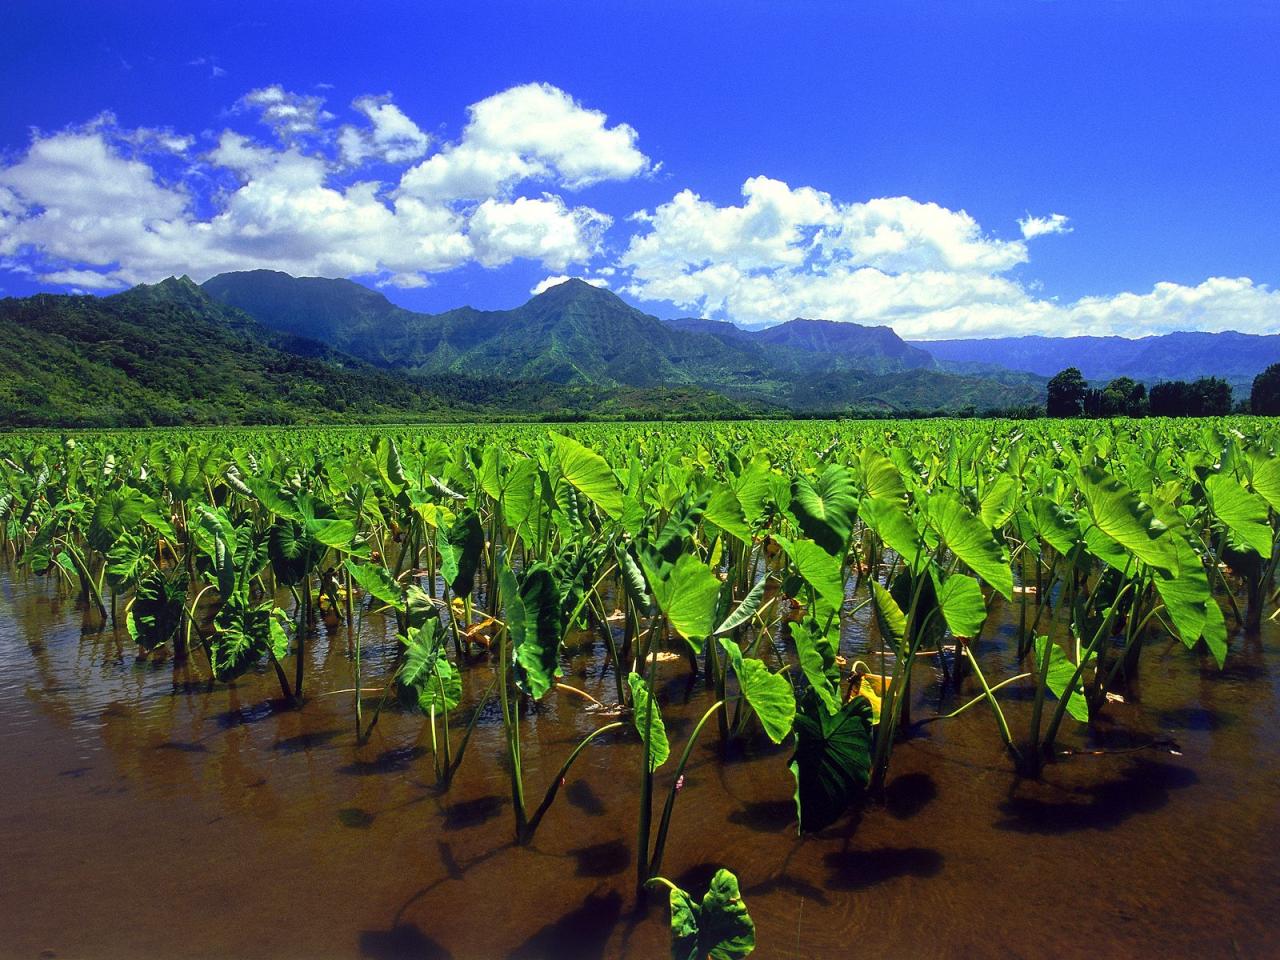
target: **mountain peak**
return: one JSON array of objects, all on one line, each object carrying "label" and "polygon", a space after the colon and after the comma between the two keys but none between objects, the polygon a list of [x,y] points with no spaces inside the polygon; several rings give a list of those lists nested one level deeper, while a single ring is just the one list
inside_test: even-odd
[{"label": "mountain peak", "polygon": [[534,296],[530,302],[538,301],[547,302],[563,302],[577,300],[595,300],[621,303],[625,304],[617,294],[607,288],[590,283],[583,279],[574,277],[551,286]]}]

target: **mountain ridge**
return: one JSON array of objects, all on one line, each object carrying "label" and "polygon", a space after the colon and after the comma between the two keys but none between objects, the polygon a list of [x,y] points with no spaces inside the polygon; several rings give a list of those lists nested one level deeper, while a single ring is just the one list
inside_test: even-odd
[{"label": "mountain ridge", "polygon": [[674,403],[688,415],[714,417],[760,415],[771,408],[691,388],[675,392],[591,386],[565,387],[547,383],[454,376],[423,379],[380,368],[295,333],[270,330],[247,314],[214,301],[186,276],[140,286],[109,296],[39,294],[29,298],[0,298],[0,348],[11,358],[0,370],[0,426],[102,427],[158,425],[421,421],[659,417]]},{"label": "mountain ridge", "polygon": [[[468,306],[436,314],[410,312],[350,281],[295,280],[284,274],[255,271],[217,275],[202,286],[210,295],[248,313],[270,328],[319,336],[328,344],[377,365],[428,376],[483,371],[496,376],[561,383],[652,388],[678,386],[706,389],[737,398],[780,404],[793,409],[837,411],[866,402],[883,405],[885,390],[867,394],[868,378],[937,366],[929,354],[902,341],[892,329],[799,318],[765,331],[745,331],[728,324],[694,318],[665,322],[629,304],[613,292],[571,278],[508,310],[478,310]],[[948,373],[937,380],[936,408],[1004,407],[1035,402],[1044,387],[1032,378],[991,378]],[[829,388],[819,397],[806,384],[821,377]]]},{"label": "mountain ridge", "polygon": [[1077,367],[1087,380],[1101,382],[1125,376],[1150,384],[1164,380],[1189,380],[1207,376],[1221,376],[1238,389],[1246,388],[1255,376],[1272,363],[1280,362],[1280,334],[1247,334],[1234,331],[1180,331],[1137,338],[1106,336],[1047,337],[1039,335],[963,340],[908,341],[932,355],[936,361],[953,369],[972,371],[991,364],[991,357],[999,356],[1003,367],[1050,376],[1068,367]]}]

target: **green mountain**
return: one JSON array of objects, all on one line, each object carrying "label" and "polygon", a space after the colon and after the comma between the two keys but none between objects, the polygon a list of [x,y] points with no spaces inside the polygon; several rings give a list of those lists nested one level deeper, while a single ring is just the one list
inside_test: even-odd
[{"label": "green mountain", "polygon": [[375,292],[346,280],[299,279],[267,271],[217,276],[200,288],[184,276],[105,297],[41,295],[0,301],[0,346],[10,358],[0,373],[0,424],[11,426],[88,426],[505,419],[720,417],[1008,407],[1037,402],[1045,381],[1029,375],[965,376],[933,369],[930,359],[886,329],[800,320],[756,333],[702,320],[664,323],[607,292],[575,280],[560,285],[509,311],[480,311],[466,307],[433,316],[400,309]]},{"label": "green mountain", "polygon": [[550,289],[511,311],[481,311],[467,306],[438,314],[416,313],[394,306],[381,295],[351,281],[293,277],[267,270],[217,275],[204,284],[204,290],[216,299],[244,311],[272,329],[311,338],[380,366],[430,374],[449,373],[547,381],[564,384],[647,387],[761,381],[763,370],[755,351],[729,348],[709,336],[684,336],[608,292],[574,279]]},{"label": "green mountain", "polygon": [[142,286],[109,297],[44,295],[0,300],[0,346],[9,358],[0,371],[0,423],[11,426],[80,426],[484,419],[655,416],[675,410],[691,416],[740,416],[766,409],[695,389],[668,391],[590,386],[556,386],[538,382],[455,376],[426,379],[380,368],[295,332],[268,329],[246,314],[218,302],[185,277]]},{"label": "green mountain", "polygon": [[710,335],[725,345],[738,350],[755,350],[761,363],[788,378],[843,371],[857,371],[882,374],[918,369],[930,369],[937,366],[930,354],[903,341],[891,328],[884,326],[869,327],[855,323],[799,318],[760,330],[746,330],[727,322],[696,318],[682,318],[666,321],[669,326],[687,333]]},{"label": "green mountain", "polygon": [[664,322],[626,303],[613,293],[578,280],[565,281],[512,310],[484,311],[464,307],[439,314],[416,313],[395,306],[375,292],[348,280],[297,279],[267,270],[218,275],[203,284],[210,296],[242,310],[274,330],[311,338],[377,365],[421,374],[488,375],[561,384],[654,389],[681,387],[707,389],[740,401],[782,405],[796,410],[834,412],[852,408],[941,409],[1007,407],[1037,402],[1043,393],[1043,378],[1010,376],[998,378],[941,373],[929,378],[929,390],[899,392],[875,378],[935,368],[929,354],[902,341],[891,329],[800,318],[763,331],[746,331],[727,323],[690,318]]}]

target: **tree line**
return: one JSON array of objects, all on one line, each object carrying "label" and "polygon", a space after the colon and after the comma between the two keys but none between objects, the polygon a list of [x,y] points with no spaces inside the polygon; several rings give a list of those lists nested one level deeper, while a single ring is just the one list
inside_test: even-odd
[{"label": "tree line", "polygon": [[[1055,375],[1047,384],[1046,413],[1051,417],[1088,417],[1092,418],[1160,416],[1164,417],[1221,416],[1233,413],[1232,389],[1226,380],[1218,377],[1203,377],[1193,381],[1172,380],[1155,384],[1150,389],[1129,377],[1119,377],[1100,387],[1090,387],[1078,368],[1069,367]],[[1235,411],[1260,415],[1280,415],[1280,364],[1272,364],[1254,379],[1249,399],[1236,406]]]}]

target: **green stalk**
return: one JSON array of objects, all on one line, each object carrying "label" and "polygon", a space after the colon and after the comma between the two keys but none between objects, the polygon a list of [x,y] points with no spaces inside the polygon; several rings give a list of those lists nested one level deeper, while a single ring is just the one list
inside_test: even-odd
[{"label": "green stalk", "polygon": [[[637,840],[637,897],[641,895],[649,875],[649,844],[652,814],[653,771],[650,762],[649,738],[651,734],[653,714],[656,697],[655,683],[656,679],[656,657],[648,660],[648,693],[644,724],[645,734],[642,741],[642,781]],[[654,646],[654,638],[661,618],[656,614],[650,621],[650,647]]]},{"label": "green stalk", "polygon": [[722,698],[706,711],[693,730],[687,742],[676,770],[663,812],[654,846],[649,871],[652,875],[660,870],[671,819],[680,781],[695,744],[704,726],[713,714],[719,711],[719,716],[723,718],[725,702]]},{"label": "green stalk", "polygon": [[1107,615],[1087,647],[1082,653],[1070,680],[1064,689],[1068,695],[1059,698],[1041,749],[1046,752],[1051,749],[1064,716],[1070,692],[1075,689],[1091,654],[1095,651],[1107,634],[1123,596],[1132,588],[1132,580],[1122,589],[1108,609]]},{"label": "green stalk", "polygon": [[504,626],[500,634],[499,649],[498,683],[501,708],[511,766],[511,783],[513,810],[515,818],[516,838],[518,843],[524,832],[526,820],[519,742],[518,717],[513,717],[513,710],[517,709],[510,699],[507,666],[510,655],[509,646],[509,630]]},{"label": "green stalk", "polygon": [[542,802],[526,825],[521,843],[526,844],[530,842],[540,822],[552,804],[570,768],[580,753],[590,742],[603,733],[624,727],[624,723],[620,721],[607,724],[593,731],[582,740],[569,755],[550,784]]},{"label": "green stalk", "polygon": [[1133,644],[1141,635],[1152,618],[1158,616],[1159,612],[1165,609],[1164,604],[1155,604],[1135,629],[1131,626],[1124,648],[1108,673],[1104,682],[1097,687],[1099,694],[1103,694],[1110,689],[1115,678],[1124,663],[1126,655]]},{"label": "green stalk", "polygon": [[472,712],[472,716],[457,751],[454,755],[452,765],[446,770],[443,785],[447,786],[461,764],[469,741],[484,707],[498,682],[496,673]]},{"label": "green stalk", "polygon": [[296,631],[297,647],[294,689],[295,696],[301,701],[303,688],[305,664],[305,639],[309,626],[309,614],[311,603],[311,588],[309,572],[304,579],[304,589],[305,605],[301,622],[301,627]]},{"label": "green stalk", "polygon": [[1021,755],[1013,741],[1006,719],[976,659],[973,654],[969,644],[964,644],[965,653],[984,691],[985,696],[992,708],[1004,743],[1013,756],[1016,764],[1021,764]]},{"label": "green stalk", "polygon": [[[979,703],[987,699],[987,694],[985,691],[960,707],[946,714],[941,714],[924,718],[916,722],[914,726],[922,726],[929,723],[954,718]],[[1031,677],[1032,673],[1027,672],[1010,677],[990,687],[990,691],[993,693],[1006,686],[1019,680]]]},{"label": "green stalk", "polygon": [[1042,654],[1038,667],[1037,684],[1031,720],[1029,750],[1027,762],[1032,776],[1038,776],[1042,765],[1043,755],[1039,747],[1041,722],[1047,687],[1047,677],[1051,655],[1052,640],[1046,636]]}]

